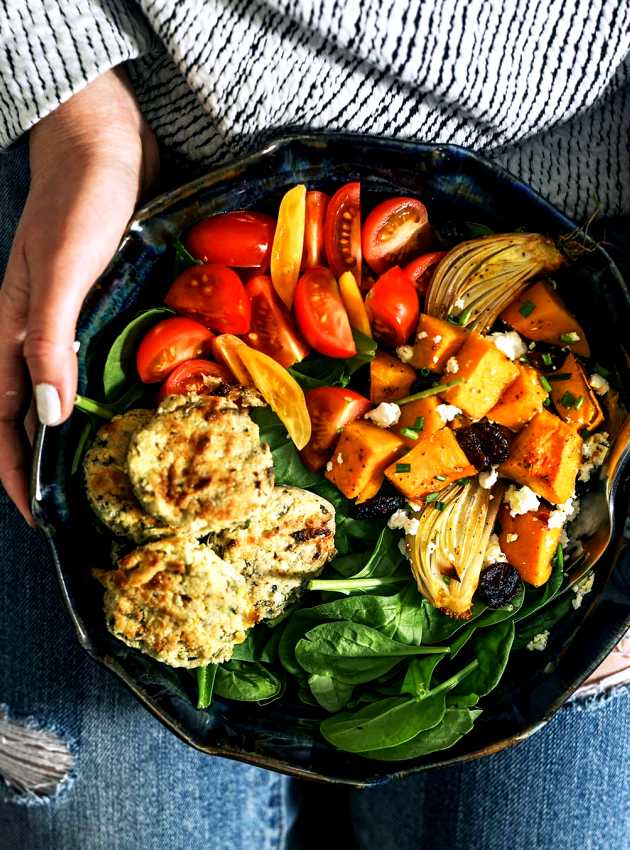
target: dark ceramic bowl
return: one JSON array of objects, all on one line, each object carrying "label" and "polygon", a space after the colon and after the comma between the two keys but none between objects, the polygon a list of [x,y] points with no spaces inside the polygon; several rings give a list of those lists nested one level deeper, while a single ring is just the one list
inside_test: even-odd
[{"label": "dark ceramic bowl", "polygon": [[[85,420],[79,411],[61,428],[40,429],[36,439],[33,478],[33,509],[39,526],[48,537],[61,591],[82,647],[95,659],[113,672],[160,721],[191,745],[206,752],[304,777],[361,786],[494,752],[523,739],[542,726],[615,645],[630,623],[630,557],[621,544],[621,520],[613,542],[598,565],[596,588],[585,604],[554,629],[546,651],[514,654],[501,688],[483,703],[485,709],[474,730],[451,749],[399,765],[372,762],[333,750],[318,735],[315,716],[307,706],[280,701],[267,706],[217,700],[209,711],[196,711],[191,702],[193,678],[167,668],[114,640],[105,630],[100,589],[90,577],[90,568],[108,561],[109,541],[91,522],[78,476],[70,474],[72,458]],[[361,180],[364,199],[373,202],[380,195],[414,194],[428,204],[434,221],[455,220],[481,222],[500,232],[523,228],[558,236],[573,230],[575,225],[524,184],[485,160],[463,149],[349,135],[311,135],[282,138],[257,154],[217,170],[148,204],[134,219],[113,262],[87,300],[79,324],[80,393],[86,391],[90,366],[126,319],[140,308],[158,303],[172,273],[172,240],[202,216],[235,208],[275,209],[282,194],[298,181],[327,191],[349,180]],[[592,245],[560,287],[587,330],[594,350],[619,365],[617,380],[628,380],[622,344],[630,322],[630,298],[619,272],[604,251]],[[628,487],[618,489],[618,512],[623,521]]]}]

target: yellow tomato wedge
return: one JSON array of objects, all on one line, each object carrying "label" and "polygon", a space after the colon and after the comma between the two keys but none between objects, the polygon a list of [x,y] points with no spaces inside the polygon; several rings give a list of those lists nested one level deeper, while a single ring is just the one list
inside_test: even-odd
[{"label": "yellow tomato wedge", "polygon": [[281,199],[271,255],[271,276],[274,288],[287,307],[292,308],[293,294],[298,280],[301,264],[305,229],[306,185],[300,184],[288,191]]},{"label": "yellow tomato wedge", "polygon": [[239,347],[245,344],[234,335],[228,334],[224,334],[216,337],[211,344],[213,354],[216,360],[229,368],[238,383],[246,386],[250,386],[254,383],[251,376],[241,360],[238,351]]},{"label": "yellow tomato wedge", "polygon": [[372,337],[368,316],[363,299],[355,278],[351,271],[346,271],[341,276],[339,280],[339,287],[343,303],[346,309],[351,327],[368,337]]},{"label": "yellow tomato wedge", "polygon": [[289,435],[298,449],[302,449],[309,442],[311,435],[311,422],[303,390],[286,369],[269,356],[252,348],[233,335],[222,335],[229,338],[229,347],[236,353],[241,365],[241,369],[245,370],[255,386],[286,427]]}]

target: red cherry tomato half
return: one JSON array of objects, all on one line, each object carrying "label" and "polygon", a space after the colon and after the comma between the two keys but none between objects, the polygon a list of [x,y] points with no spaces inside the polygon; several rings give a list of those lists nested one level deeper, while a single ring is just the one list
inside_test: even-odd
[{"label": "red cherry tomato half", "polygon": [[439,263],[446,253],[442,251],[425,253],[411,262],[402,269],[408,276],[418,292],[422,296],[427,290],[436,268]]},{"label": "red cherry tomato half", "polygon": [[245,211],[235,211],[219,214],[203,220],[191,228],[185,239],[185,246],[192,256],[207,263],[246,268],[257,268],[264,271],[268,269],[275,228],[275,220],[261,213]]},{"label": "red cherry tomato half", "polygon": [[419,299],[417,291],[407,275],[396,265],[381,276],[367,294],[365,304],[374,338],[393,347],[404,345],[416,326],[419,313]]},{"label": "red cherry tomato half", "polygon": [[318,191],[308,191],[306,195],[306,212],[304,242],[302,258],[303,268],[311,268],[322,265],[324,261],[324,230],[326,210],[329,202],[329,196],[325,193]]},{"label": "red cherry tomato half", "polygon": [[233,270],[221,265],[204,264],[190,267],[180,274],[171,286],[164,302],[178,312],[189,314],[197,318],[213,330],[219,333],[243,334],[249,330],[251,318],[251,304],[241,280]]},{"label": "red cherry tomato half", "polygon": [[357,281],[361,281],[361,266],[362,262],[361,243],[361,226],[360,185],[357,181],[343,185],[334,195],[328,205],[325,218],[324,239],[326,255],[330,269],[337,280],[344,271],[352,271]]},{"label": "red cherry tomato half", "polygon": [[191,319],[182,317],[174,317],[163,320],[150,329],[139,345],[136,356],[136,367],[141,380],[146,383],[155,383],[161,381],[174,369],[184,361],[200,357],[209,351],[213,335],[205,326]]},{"label": "red cherry tomato half", "polygon": [[428,247],[433,235],[429,224],[427,210],[423,203],[413,198],[399,197],[386,200],[373,209],[367,217],[362,229],[362,249],[365,260],[376,273],[380,274],[395,265],[403,264]]},{"label": "red cherry tomato half", "polygon": [[299,328],[309,344],[319,352],[328,356],[338,358],[350,357],[357,353],[347,313],[343,304],[337,283],[330,271],[322,267],[316,267],[305,272],[299,280],[294,294],[294,309]]},{"label": "red cherry tomato half", "polygon": [[349,389],[334,387],[323,387],[308,390],[305,394],[307,408],[310,416],[312,428],[311,438],[301,453],[302,458],[307,467],[314,471],[321,469],[330,457],[330,453],[339,435],[339,431],[347,424],[367,412],[372,406],[371,402],[363,396]]},{"label": "red cherry tomato half", "polygon": [[309,348],[301,337],[290,314],[274,289],[270,276],[259,275],[251,279],[245,287],[252,304],[252,318],[250,330],[244,337],[245,342],[252,347],[270,356],[283,366],[287,368],[306,357],[309,352]]},{"label": "red cherry tomato half", "polygon": [[208,376],[218,378],[223,382],[228,384],[233,383],[233,378],[230,372],[226,367],[210,361],[201,359],[192,359],[182,363],[171,372],[161,386],[158,396],[158,403],[170,395],[183,395],[191,393],[203,394],[208,388],[203,376]]}]

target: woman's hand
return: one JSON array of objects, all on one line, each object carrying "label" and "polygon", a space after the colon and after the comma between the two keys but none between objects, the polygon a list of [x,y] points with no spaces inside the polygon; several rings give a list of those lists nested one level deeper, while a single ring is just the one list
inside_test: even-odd
[{"label": "woman's hand", "polygon": [[54,425],[66,420],[72,409],[77,379],[76,355],[73,349],[76,320],[85,295],[111,259],[140,196],[158,175],[159,162],[156,142],[142,116],[125,75],[119,69],[104,74],[37,124],[30,134],[31,186],[14,240],[0,294],[0,481],[27,521],[32,522],[28,502],[27,475],[31,452],[23,422],[34,392],[37,413],[42,424]]}]

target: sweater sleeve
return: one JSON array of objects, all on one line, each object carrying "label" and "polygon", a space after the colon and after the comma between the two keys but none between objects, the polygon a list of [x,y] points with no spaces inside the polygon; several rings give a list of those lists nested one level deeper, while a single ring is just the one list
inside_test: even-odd
[{"label": "sweater sleeve", "polygon": [[133,0],[16,0],[0,0],[0,148],[8,146],[41,119],[101,74],[124,61],[142,56],[156,46],[157,40]]}]

